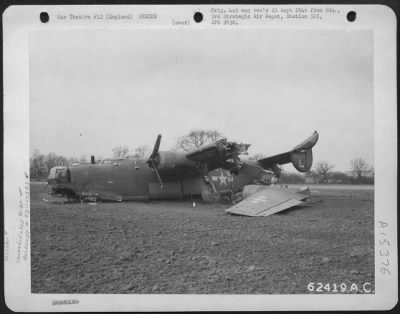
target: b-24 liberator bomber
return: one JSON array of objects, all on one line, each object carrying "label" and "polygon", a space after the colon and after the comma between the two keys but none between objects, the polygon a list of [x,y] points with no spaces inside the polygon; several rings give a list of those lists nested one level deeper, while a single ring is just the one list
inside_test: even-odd
[{"label": "b-24 liberator bomber", "polygon": [[91,199],[113,201],[140,201],[182,198],[201,195],[203,200],[209,202],[219,201],[223,197],[241,194],[242,199],[226,211],[230,213],[251,216],[266,216],[300,204],[310,195],[308,189],[304,188],[297,191],[272,184],[275,179],[279,178],[281,170],[279,165],[290,163],[300,172],[310,171],[313,159],[312,149],[318,140],[318,134],[316,130],[311,136],[288,152],[253,161],[240,159],[240,155],[246,154],[250,145],[233,142],[223,138],[187,153],[175,151],[160,151],[161,135],[157,137],[153,150],[147,160],[129,159],[105,159],[97,162],[92,155],[90,163],[73,165],[69,167],[55,167],[51,169],[48,178],[48,182],[54,194],[61,194],[69,198],[82,199]]}]

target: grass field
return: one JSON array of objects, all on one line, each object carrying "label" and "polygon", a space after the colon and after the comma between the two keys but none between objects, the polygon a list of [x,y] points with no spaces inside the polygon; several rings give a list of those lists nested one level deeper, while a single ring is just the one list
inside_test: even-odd
[{"label": "grass field", "polygon": [[252,217],[234,216],[224,213],[229,204],[206,204],[198,201],[195,208],[191,201],[172,201],[81,204],[57,204],[41,201],[45,185],[35,182],[31,187],[31,255],[32,293],[155,293],[270,294],[308,294],[307,285],[311,282],[334,285],[345,283],[348,287],[355,282],[359,287],[366,282],[371,283],[372,291],[374,286],[374,192],[372,187],[346,186],[311,186],[312,196],[309,206],[290,210],[267,217]]}]

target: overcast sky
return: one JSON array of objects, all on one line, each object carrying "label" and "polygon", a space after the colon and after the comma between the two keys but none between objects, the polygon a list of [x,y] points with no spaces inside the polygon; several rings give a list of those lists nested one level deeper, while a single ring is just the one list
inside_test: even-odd
[{"label": "overcast sky", "polygon": [[163,136],[160,150],[172,148],[178,138],[194,128],[217,129],[229,139],[252,144],[249,150],[250,154],[261,153],[272,155],[289,150],[317,130],[321,136],[314,150],[314,163],[324,159],[336,165],[335,170],[348,171],[351,158],[362,157],[373,164],[374,145],[373,98],[373,35],[369,30],[283,30],[130,30],[44,31],[32,33],[30,39],[30,82],[31,152],[37,148],[43,153],[53,152],[69,157],[79,157],[83,154],[110,157],[114,146],[126,145],[132,150],[141,145],[153,146],[158,132]]}]

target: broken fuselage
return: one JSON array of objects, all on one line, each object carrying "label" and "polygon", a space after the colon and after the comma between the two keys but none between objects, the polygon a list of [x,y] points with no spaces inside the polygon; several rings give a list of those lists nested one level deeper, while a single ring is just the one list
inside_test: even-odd
[{"label": "broken fuselage", "polygon": [[163,180],[163,186],[161,187],[154,170],[143,160],[121,159],[107,159],[93,164],[80,164],[69,167],[59,167],[49,174],[48,181],[55,193],[82,198],[87,197],[95,197],[101,199],[118,201],[127,200],[143,200],[170,199],[197,196],[201,195],[204,200],[208,200],[213,193],[206,182],[211,180],[216,189],[220,195],[236,193],[242,191],[244,186],[250,184],[270,184],[274,173],[250,162],[244,162],[238,174],[231,174],[229,170],[219,168],[209,172],[206,179],[193,167],[187,167],[180,169],[159,170]]}]

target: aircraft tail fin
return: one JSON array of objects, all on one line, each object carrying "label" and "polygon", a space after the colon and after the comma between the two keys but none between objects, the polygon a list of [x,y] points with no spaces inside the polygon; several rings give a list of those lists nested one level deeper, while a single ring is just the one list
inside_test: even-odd
[{"label": "aircraft tail fin", "polygon": [[306,150],[310,149],[317,143],[319,136],[316,130],[310,137],[309,137],[305,140],[295,147],[292,149],[295,151]]},{"label": "aircraft tail fin", "polygon": [[312,149],[308,149],[303,151],[298,152],[294,151],[290,153],[290,158],[293,165],[297,170],[301,172],[305,172],[310,170],[312,165],[313,159]]},{"label": "aircraft tail fin", "polygon": [[312,148],[318,140],[319,135],[315,130],[312,135],[304,141],[295,147],[290,153],[290,158],[293,165],[298,171],[303,172],[309,171],[311,168],[313,160]]}]

